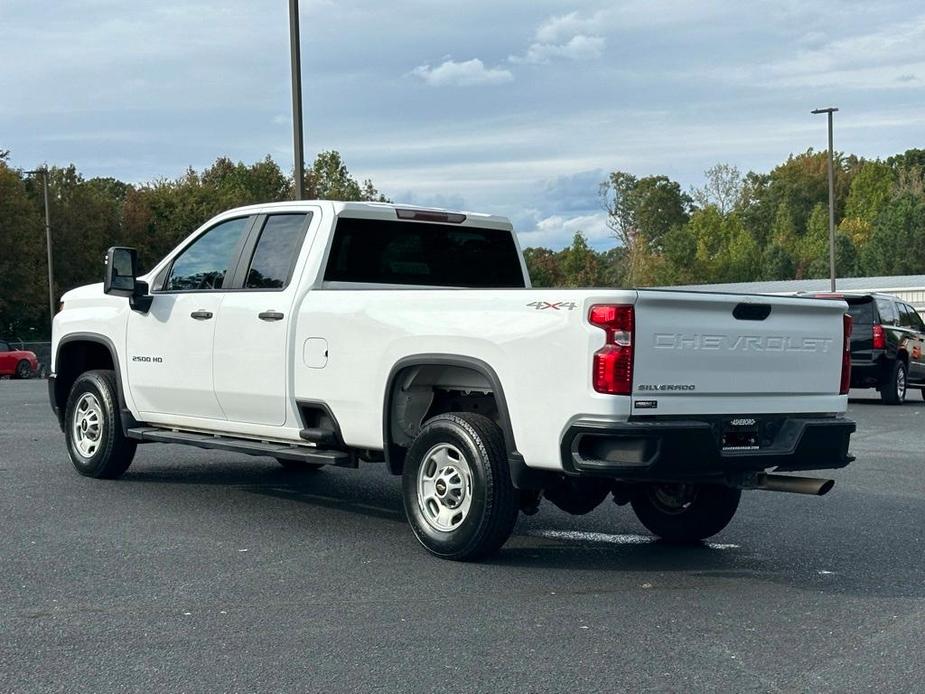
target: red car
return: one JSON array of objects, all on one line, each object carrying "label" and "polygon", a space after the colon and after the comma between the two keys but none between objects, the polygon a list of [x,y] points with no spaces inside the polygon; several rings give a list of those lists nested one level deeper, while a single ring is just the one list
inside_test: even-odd
[{"label": "red car", "polygon": [[7,342],[0,340],[0,377],[5,376],[10,376],[14,378],[25,379],[30,378],[35,374],[38,367],[38,360],[35,354],[31,351],[19,350],[13,349]]}]

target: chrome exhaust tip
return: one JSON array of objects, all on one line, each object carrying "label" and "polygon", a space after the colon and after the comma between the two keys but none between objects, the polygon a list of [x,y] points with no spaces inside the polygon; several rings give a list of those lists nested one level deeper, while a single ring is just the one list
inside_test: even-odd
[{"label": "chrome exhaust tip", "polygon": [[813,478],[763,473],[756,476],[755,483],[751,488],[769,491],[785,492],[819,496],[827,494],[835,486],[835,481],[830,479]]}]

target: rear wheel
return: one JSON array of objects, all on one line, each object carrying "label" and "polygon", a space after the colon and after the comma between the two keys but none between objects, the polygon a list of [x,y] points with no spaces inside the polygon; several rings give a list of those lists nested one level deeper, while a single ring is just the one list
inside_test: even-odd
[{"label": "rear wheel", "polygon": [[33,374],[31,366],[27,360],[20,360],[17,365],[15,373],[15,378],[24,380],[31,378]]},{"label": "rear wheel", "polygon": [[427,550],[439,557],[454,560],[473,560],[497,551],[510,536],[518,516],[519,501],[511,482],[503,436],[498,426],[485,416],[469,413],[450,413],[436,416],[425,424],[409,449],[404,466],[402,486],[405,511],[415,536]]},{"label": "rear wheel", "polygon": [[132,462],[136,449],[136,442],[124,436],[119,415],[118,394],[114,372],[107,370],[93,370],[80,375],[72,386],[65,411],[65,432],[68,451],[75,469],[82,475],[97,478],[115,479],[122,475]]},{"label": "rear wheel", "polygon": [[735,514],[740,500],[741,490],[721,485],[705,485],[672,483],[668,484],[648,484],[636,486],[631,494],[631,505],[638,518],[647,529],[662,539],[672,542],[694,542],[714,535],[726,527]]},{"label": "rear wheel", "polygon": [[899,359],[896,359],[889,370],[889,374],[887,380],[882,386],[880,391],[882,400],[887,404],[894,405],[900,405],[905,401],[907,390],[907,372],[905,363]]}]

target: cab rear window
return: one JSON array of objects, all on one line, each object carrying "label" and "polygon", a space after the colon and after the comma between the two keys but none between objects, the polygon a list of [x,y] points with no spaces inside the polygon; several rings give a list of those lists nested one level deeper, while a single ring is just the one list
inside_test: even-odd
[{"label": "cab rear window", "polygon": [[521,264],[511,231],[418,222],[340,218],[335,229],[332,247],[324,277],[325,281],[442,287],[491,288],[521,288],[525,286]]}]

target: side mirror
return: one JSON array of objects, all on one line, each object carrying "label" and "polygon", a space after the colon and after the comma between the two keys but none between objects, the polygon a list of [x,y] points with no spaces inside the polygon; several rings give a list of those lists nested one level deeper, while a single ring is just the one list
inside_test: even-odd
[{"label": "side mirror", "polygon": [[146,312],[150,307],[153,298],[148,295],[148,284],[136,279],[137,271],[137,253],[135,249],[122,247],[111,247],[106,254],[104,282],[104,293],[129,298],[132,309]]},{"label": "side mirror", "polygon": [[106,257],[104,281],[104,293],[117,296],[132,297],[135,293],[135,281],[137,262],[137,252],[133,248],[113,247],[107,251]]}]

